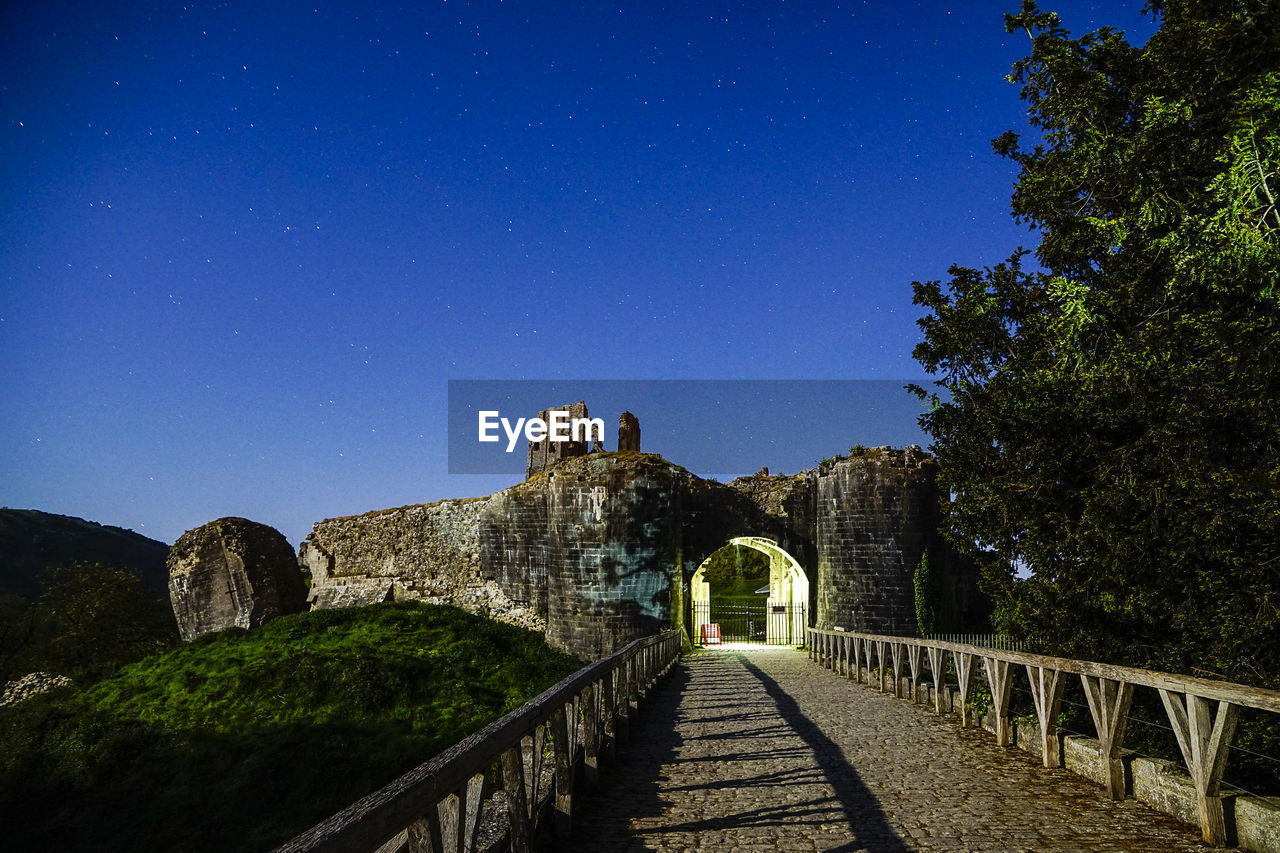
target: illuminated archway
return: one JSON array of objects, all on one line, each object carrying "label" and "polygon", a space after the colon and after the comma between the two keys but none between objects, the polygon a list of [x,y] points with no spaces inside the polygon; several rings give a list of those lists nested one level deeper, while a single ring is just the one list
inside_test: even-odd
[{"label": "illuminated archway", "polygon": [[[768,641],[778,644],[799,645],[804,642],[809,608],[809,583],[806,572],[793,557],[773,540],[761,537],[735,537],[725,544],[751,548],[764,554],[769,558],[769,589],[766,604],[767,625],[766,634]],[[692,628],[690,637],[696,644],[702,634],[702,627],[710,621],[711,585],[703,576],[711,559],[709,555],[699,566],[691,580]]]}]

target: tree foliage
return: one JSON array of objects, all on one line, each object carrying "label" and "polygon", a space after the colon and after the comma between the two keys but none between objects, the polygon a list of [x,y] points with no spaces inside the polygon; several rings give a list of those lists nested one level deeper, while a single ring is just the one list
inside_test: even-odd
[{"label": "tree foliage", "polygon": [[52,659],[68,672],[113,668],[161,650],[177,640],[176,624],[169,602],[159,599],[144,587],[139,577],[128,570],[93,563],[53,569],[47,574],[40,602],[49,609],[58,627],[50,652]]},{"label": "tree foliage", "polygon": [[724,586],[757,585],[769,581],[769,558],[761,552],[753,548],[734,545],[725,545],[712,554],[707,560],[702,579],[712,584],[713,589]]},{"label": "tree foliage", "polygon": [[13,678],[32,670],[45,669],[62,674],[94,678],[178,642],[177,627],[169,603],[152,595],[136,574],[124,569],[88,563],[50,569],[43,577],[40,600],[28,604],[16,598],[0,602],[0,678]]},{"label": "tree foliage", "polygon": [[[1280,212],[1280,4],[1258,0],[1151,0],[1160,29],[1141,47],[1107,27],[1076,38],[1031,1],[1005,20],[1008,30],[1029,35],[1032,51],[1012,69],[1040,141],[1028,147],[1011,131],[994,140],[993,148],[1021,168],[1012,199],[1012,214],[1039,234],[1033,260],[1021,248],[1004,263],[982,270],[952,267],[949,282],[915,282],[915,302],[926,309],[915,357],[939,380],[922,423],[932,436],[942,479],[954,496],[947,509],[955,542],[981,559],[999,630],[1024,636],[1049,651],[1280,686]],[[1031,568],[1029,580],[1014,579],[1017,564]]]}]

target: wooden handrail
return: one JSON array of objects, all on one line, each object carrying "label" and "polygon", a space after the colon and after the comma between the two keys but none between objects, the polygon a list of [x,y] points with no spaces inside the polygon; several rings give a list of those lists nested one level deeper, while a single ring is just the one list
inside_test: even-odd
[{"label": "wooden handrail", "polygon": [[1071,659],[972,645],[917,638],[808,628],[809,633],[843,637],[857,637],[874,641],[973,654],[983,658],[990,657],[1010,663],[1042,667],[1046,669],[1122,681],[1137,685],[1186,693],[1190,692],[1205,698],[1280,713],[1280,691],[1221,681],[1089,661]]},{"label": "wooden handrail", "polygon": [[[625,735],[629,715],[650,686],[675,663],[681,647],[678,629],[634,641],[617,652],[570,675],[540,695],[277,848],[277,853],[350,853],[375,850],[408,830],[401,850],[473,849],[487,770],[501,760],[509,810],[511,847],[520,853],[527,850],[540,801],[537,777],[546,726],[550,728],[557,759],[555,781],[557,834],[569,830],[576,762],[612,752],[611,735]],[[574,744],[580,710],[588,742]],[[525,779],[525,764],[532,768],[531,779]]]},{"label": "wooden handrail", "polygon": [[[1009,666],[1018,665],[1025,669],[1037,715],[1043,763],[1048,767],[1060,766],[1056,720],[1063,696],[1063,672],[1080,676],[1102,750],[1110,795],[1117,800],[1125,796],[1124,771],[1120,756],[1129,707],[1135,686],[1155,689],[1159,692],[1197,794],[1197,811],[1204,841],[1221,847],[1227,843],[1225,821],[1219,792],[1222,774],[1240,708],[1249,707],[1280,714],[1280,691],[1136,668],[928,639],[808,628],[809,656],[827,667],[862,682],[862,661],[870,684],[871,658],[878,657],[882,692],[888,671],[893,670],[894,694],[898,695],[903,649],[925,649],[933,676],[936,712],[944,713],[942,694],[947,651],[957,675],[960,725],[967,725],[972,666],[975,659],[982,659],[993,700],[997,743],[1009,746]],[[916,658],[909,654],[911,699],[916,700],[918,680]],[[1209,701],[1218,702],[1215,715]]]}]

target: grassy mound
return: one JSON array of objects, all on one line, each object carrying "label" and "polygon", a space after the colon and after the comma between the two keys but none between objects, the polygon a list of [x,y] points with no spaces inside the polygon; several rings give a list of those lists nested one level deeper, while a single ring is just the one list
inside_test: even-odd
[{"label": "grassy mound", "polygon": [[9,816],[6,842],[18,849],[105,850],[262,850],[289,838],[532,697],[584,664],[546,646],[542,636],[450,608],[402,602],[286,616],[251,632],[233,628],[135,664],[82,692],[64,689],[0,711],[0,813]]}]

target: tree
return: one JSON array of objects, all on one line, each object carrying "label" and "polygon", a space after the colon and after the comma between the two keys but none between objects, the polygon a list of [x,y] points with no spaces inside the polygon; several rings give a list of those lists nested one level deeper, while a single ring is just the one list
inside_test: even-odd
[{"label": "tree", "polygon": [[[943,483],[954,496],[946,508],[954,542],[980,560],[999,630],[1024,636],[1045,651],[1280,686],[1280,177],[1280,4],[1258,0],[1150,0],[1160,29],[1140,48],[1107,27],[1076,39],[1032,1],[1005,19],[1008,30],[1030,35],[1032,52],[1012,69],[1040,141],[1028,149],[1012,131],[993,141],[994,149],[1021,167],[1011,202],[1015,217],[1038,232],[1034,270],[1021,248],[1003,264],[981,270],[952,266],[950,282],[913,283],[924,338],[913,354],[937,380],[937,391],[916,390],[932,404],[922,423],[932,437]],[[1029,580],[1014,578],[1018,564],[1031,568]]]},{"label": "tree", "polygon": [[126,570],[92,563],[52,569],[46,576],[39,606],[48,610],[57,629],[45,652],[50,665],[60,672],[95,675],[163,649],[177,640],[176,622],[169,605],[149,592],[136,575]]}]

